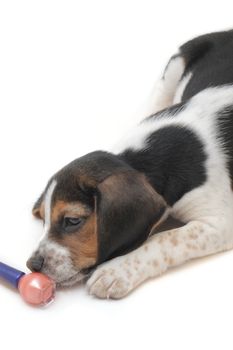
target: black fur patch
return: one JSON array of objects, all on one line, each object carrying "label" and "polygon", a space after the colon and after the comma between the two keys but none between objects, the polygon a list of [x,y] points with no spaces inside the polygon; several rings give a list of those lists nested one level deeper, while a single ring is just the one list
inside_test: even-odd
[{"label": "black fur patch", "polygon": [[193,74],[183,93],[182,100],[183,102],[206,88],[227,84],[233,84],[233,66],[232,62],[233,58],[233,30],[229,31],[208,34],[196,38],[184,44],[180,49],[181,53],[185,60],[186,64],[186,68],[184,74],[185,75],[191,70]]},{"label": "black fur patch", "polygon": [[217,119],[217,124],[218,138],[220,139],[221,145],[223,149],[227,156],[228,162],[228,168],[229,170],[232,183],[233,183],[233,104],[232,106],[228,106],[226,107],[222,110],[218,112]]},{"label": "black fur patch", "polygon": [[129,149],[123,152],[120,156],[133,167],[139,171],[145,173],[153,187],[163,196],[168,204],[172,205],[181,198],[184,194],[201,185],[206,181],[206,175],[205,166],[206,156],[202,143],[197,136],[188,128],[177,126],[166,126],[152,133],[147,139],[145,146],[142,150],[136,151]]}]

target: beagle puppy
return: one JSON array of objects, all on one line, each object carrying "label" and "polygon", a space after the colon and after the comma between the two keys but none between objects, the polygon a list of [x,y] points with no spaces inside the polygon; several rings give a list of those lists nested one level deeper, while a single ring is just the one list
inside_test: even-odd
[{"label": "beagle puppy", "polygon": [[[147,117],[124,137],[115,148],[109,151],[96,151],[75,160],[52,176],[42,194],[34,205],[33,214],[44,221],[44,234],[36,250],[27,262],[28,267],[33,271],[41,271],[55,280],[58,286],[70,286],[88,276],[87,285],[90,294],[103,298],[120,298],[125,296],[145,280],[159,275],[169,269],[192,259],[228,250],[233,247],[233,197],[232,188],[233,166],[233,30],[204,35],[185,43],[170,60],[156,88]],[[178,221],[169,227],[162,226],[169,216]]]}]

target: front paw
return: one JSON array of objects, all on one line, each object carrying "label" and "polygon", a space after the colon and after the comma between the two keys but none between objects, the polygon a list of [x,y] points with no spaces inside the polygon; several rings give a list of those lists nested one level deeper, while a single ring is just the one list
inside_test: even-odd
[{"label": "front paw", "polygon": [[115,265],[110,262],[104,264],[96,269],[90,278],[87,282],[87,287],[90,294],[103,299],[119,299],[125,296],[129,293],[132,288],[126,271],[124,271],[122,267]]}]

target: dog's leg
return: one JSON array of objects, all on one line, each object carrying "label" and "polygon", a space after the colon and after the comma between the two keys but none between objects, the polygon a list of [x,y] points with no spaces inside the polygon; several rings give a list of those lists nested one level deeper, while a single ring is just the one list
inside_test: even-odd
[{"label": "dog's leg", "polygon": [[95,270],[91,277],[87,282],[89,293],[101,298],[111,298],[115,299],[123,297],[144,281],[149,278],[157,276],[165,272],[168,268],[176,266],[192,259],[231,249],[233,245],[233,238],[231,232],[230,226],[223,222],[224,220],[220,218],[215,221],[216,225],[211,222],[207,223],[205,222],[193,221],[182,227],[156,234],[152,236],[139,248],[124,256],[120,256],[101,265]]},{"label": "dog's leg", "polygon": [[176,91],[183,74],[185,70],[185,63],[184,59],[180,53],[176,55],[172,56],[166,67],[162,77],[155,85],[151,94],[145,106],[145,110],[143,113],[145,117],[152,115],[161,110],[167,108],[173,104]]}]

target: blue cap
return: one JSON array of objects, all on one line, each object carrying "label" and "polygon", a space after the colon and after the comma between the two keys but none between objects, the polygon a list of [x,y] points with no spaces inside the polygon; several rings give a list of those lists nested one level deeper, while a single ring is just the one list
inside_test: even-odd
[{"label": "blue cap", "polygon": [[25,273],[19,270],[13,268],[5,264],[0,262],[0,277],[13,286],[13,287],[18,288],[18,284],[20,279]]}]

